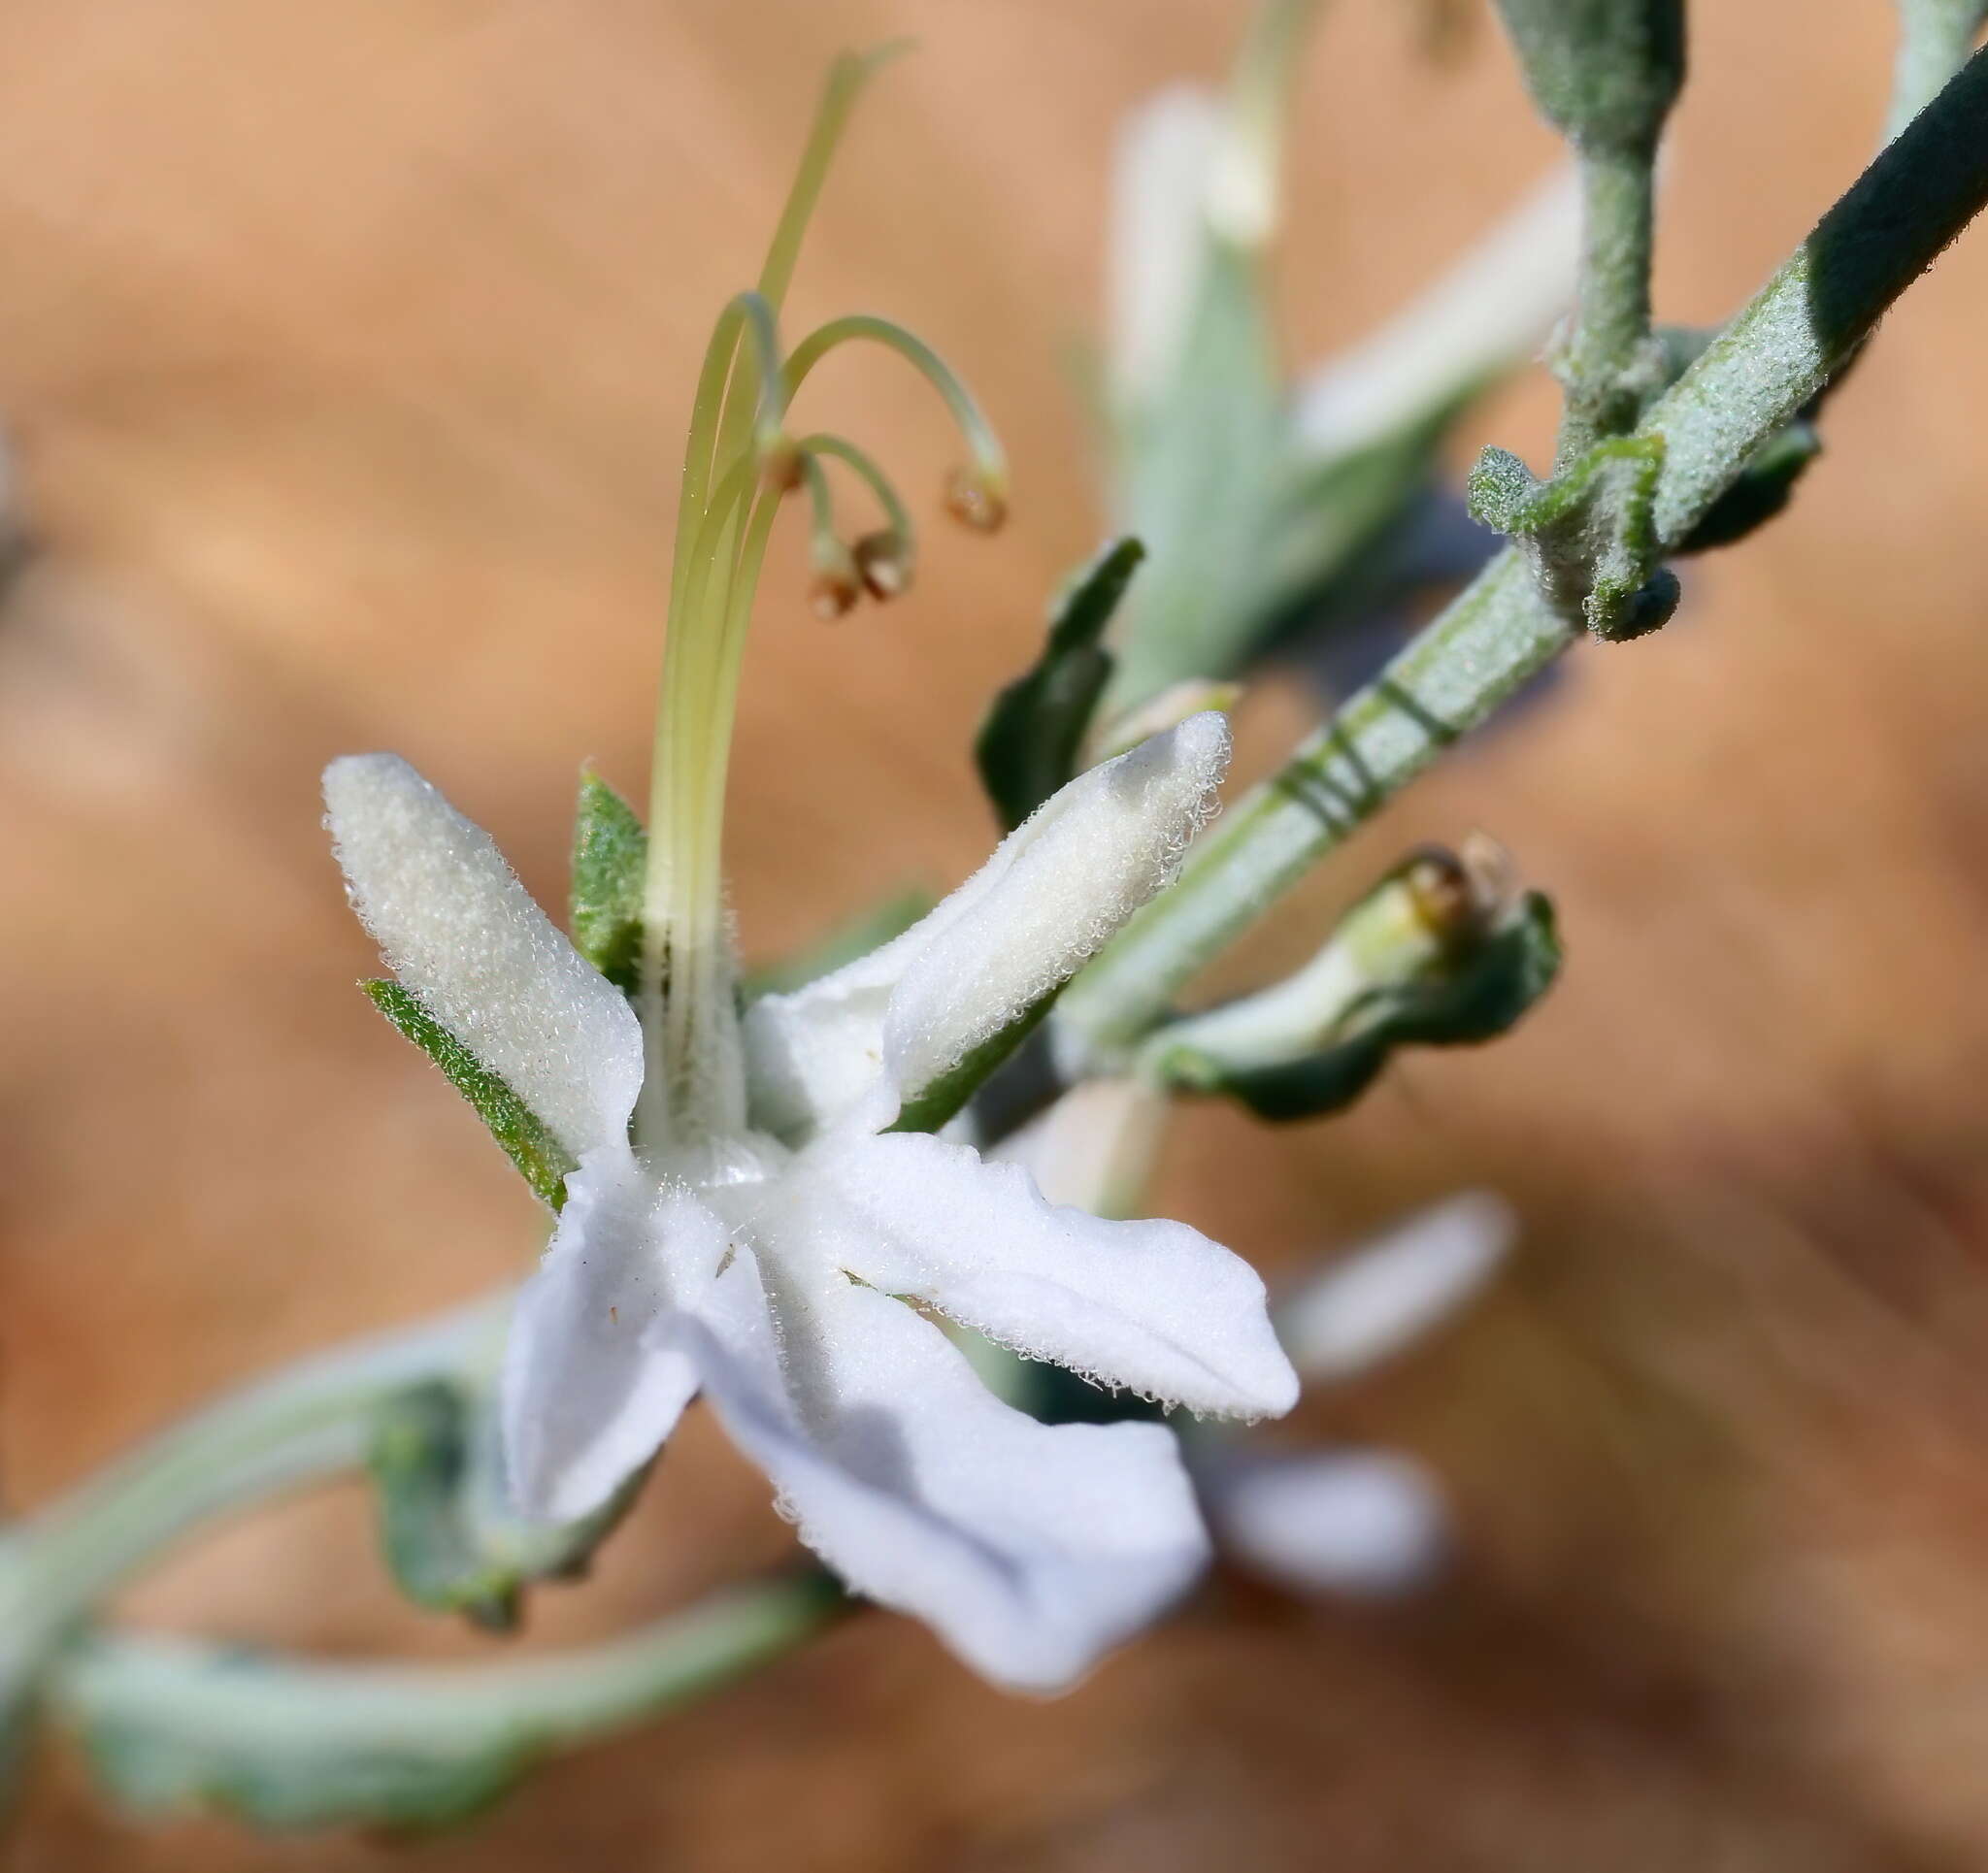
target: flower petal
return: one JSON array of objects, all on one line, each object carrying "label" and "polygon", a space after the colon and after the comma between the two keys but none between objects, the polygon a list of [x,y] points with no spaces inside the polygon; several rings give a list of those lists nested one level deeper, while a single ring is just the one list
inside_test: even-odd
[{"label": "flower petal", "polygon": [[404,760],[384,753],[337,759],[324,772],[327,821],[354,907],[397,976],[480,1061],[500,1075],[577,1158],[622,1138],[643,1076],[640,1024],[620,993],[585,962],[515,878],[489,837],[456,810]]},{"label": "flower petal", "polygon": [[502,1425],[512,1497],[520,1513],[538,1519],[571,1522],[598,1507],[659,1448],[698,1386],[694,1366],[682,1348],[657,1344],[652,1329],[714,1273],[727,1244],[723,1224],[684,1189],[655,1187],[624,1143],[590,1154],[568,1181],[566,1207],[538,1271],[523,1285],[514,1313],[502,1383]]},{"label": "flower petal", "polygon": [[1223,1550],[1252,1571],[1299,1594],[1397,1594],[1426,1585],[1442,1562],[1446,1542],[1446,1520],[1440,1494],[1424,1466],[1408,1458],[1377,1451],[1221,1451],[1196,1459],[1195,1475],[1210,1524]]},{"label": "flower petal", "polygon": [[[1045,1427],[993,1398],[941,1330],[890,1297],[832,1278],[803,1298],[781,1291],[779,1339],[762,1291],[727,1277],[728,1296],[702,1321],[686,1316],[675,1330],[695,1351],[709,1398],[732,1438],[767,1472],[802,1537],[858,1593],[928,1622],[983,1677],[1012,1688],[1047,1692],[1069,1686],[1106,1651],[1151,1622],[1192,1583],[1207,1562],[1208,1541],[1173,1436],[1158,1425]],[[748,1253],[733,1268],[756,1268]]]},{"label": "flower petal", "polygon": [[983,1163],[971,1149],[915,1134],[889,1134],[822,1147],[806,1158],[815,1245],[844,1268],[878,1288],[918,1298],[1012,1350],[1059,1364],[1091,1378],[1209,1414],[1258,1416],[1287,1411],[1297,1397],[1297,1379],[1270,1326],[1262,1280],[1246,1263],[1185,1225],[1169,1221],[1112,1222],[1045,1201],[1019,1165]]},{"label": "flower petal", "polygon": [[746,1015],[746,1034],[757,1122],[789,1138],[845,1114],[883,1086],[890,1109],[993,1037],[1069,976],[1166,882],[1188,839],[1209,814],[1231,746],[1226,719],[1210,709],[1076,777],[1003,842],[978,872],[896,940],[791,995],[762,998]]},{"label": "flower petal", "polygon": [[1511,1208],[1492,1192],[1468,1192],[1413,1214],[1377,1238],[1330,1263],[1323,1271],[1280,1301],[1275,1315],[1278,1334],[1298,1369],[1310,1379],[1345,1380],[1377,1364],[1433,1328],[1476,1293],[1510,1249],[1518,1228]]}]

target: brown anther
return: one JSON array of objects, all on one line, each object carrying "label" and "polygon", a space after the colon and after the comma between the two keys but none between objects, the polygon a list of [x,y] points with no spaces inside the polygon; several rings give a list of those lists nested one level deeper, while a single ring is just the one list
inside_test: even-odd
[{"label": "brown anther", "polygon": [[944,504],[948,511],[963,524],[977,532],[994,533],[1004,524],[1008,511],[1005,497],[977,469],[962,467],[949,472],[945,485]]},{"label": "brown anther", "polygon": [[815,574],[810,588],[810,605],[815,615],[827,623],[843,617],[856,605],[861,593],[861,587],[856,578],[842,571],[820,571]]},{"label": "brown anther", "polygon": [[911,562],[903,540],[896,532],[887,530],[862,536],[853,542],[853,559],[863,586],[875,600],[881,602],[900,596],[911,582]]}]

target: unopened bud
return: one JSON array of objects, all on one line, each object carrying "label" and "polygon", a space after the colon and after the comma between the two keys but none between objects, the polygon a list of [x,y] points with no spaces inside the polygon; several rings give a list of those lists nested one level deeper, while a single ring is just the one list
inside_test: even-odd
[{"label": "unopened bud", "polygon": [[863,535],[854,543],[853,558],[862,585],[874,599],[881,602],[900,596],[910,585],[911,574],[911,559],[906,541],[893,529]]},{"label": "unopened bud", "polygon": [[948,511],[963,524],[977,532],[994,533],[1005,523],[1008,510],[1005,491],[983,471],[977,467],[961,467],[953,470],[947,477],[944,501]]}]

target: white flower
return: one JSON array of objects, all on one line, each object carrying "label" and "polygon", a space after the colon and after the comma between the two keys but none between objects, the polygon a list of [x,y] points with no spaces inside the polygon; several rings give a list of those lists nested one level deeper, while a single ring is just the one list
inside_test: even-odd
[{"label": "white flower", "polygon": [[645,1033],[625,999],[584,962],[518,884],[490,840],[397,757],[349,757],[327,771],[328,817],[354,904],[404,985],[540,1116],[579,1164],[549,1250],[517,1303],[503,1405],[514,1492],[526,1512],[562,1519],[586,1513],[649,1458],[701,1387],[733,1439],[767,1471],[803,1538],[862,1594],[924,1619],[988,1678],[1037,1690],[1063,1686],[1178,1595],[1205,1563],[1207,1541],[1172,1433],[1152,1424],[1044,1427],[992,1397],[931,1312],[1020,1351],[1201,1413],[1256,1416],[1287,1410],[1297,1382],[1269,1324],[1261,1281],[1242,1262],[1179,1223],[1113,1223],[1044,1201],[1026,1173],[934,1136],[887,1130],[904,1106],[1040,1002],[1164,882],[1226,766],[1227,727],[1208,712],[1079,776],[1001,845],[983,869],[903,937],[797,993],[759,1001],[743,1023],[748,1121],[631,1145],[628,1130],[645,1075]]}]

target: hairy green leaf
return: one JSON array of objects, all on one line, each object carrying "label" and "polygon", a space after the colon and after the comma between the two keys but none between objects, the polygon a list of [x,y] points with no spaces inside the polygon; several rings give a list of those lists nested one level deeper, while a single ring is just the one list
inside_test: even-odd
[{"label": "hairy green leaf", "polygon": [[508,1630],[516,1625],[523,1587],[536,1579],[572,1579],[584,1571],[595,1548],[612,1531],[639,1491],[642,1475],[630,1479],[602,1509],[573,1525],[526,1523],[510,1509],[497,1430],[487,1400],[439,1379],[411,1387],[385,1400],[376,1414],[367,1462],[379,1508],[382,1544],[390,1571],[411,1601],[432,1609],[459,1613],[485,1629]]},{"label": "hairy green leaf", "polygon": [[428,1014],[416,998],[399,983],[389,980],[370,980],[360,984],[365,994],[401,1034],[426,1054],[469,1102],[535,1193],[555,1211],[563,1204],[565,1179],[577,1166],[573,1158],[504,1079],[480,1064],[456,1036]]},{"label": "hairy green leaf", "polygon": [[570,925],[575,944],[582,956],[625,993],[633,993],[638,983],[643,943],[642,901],[648,838],[634,810],[610,784],[591,771],[582,776],[577,812],[572,863]]},{"label": "hairy green leaf", "polygon": [[[211,1748],[198,1733],[142,1721],[101,1723],[85,1727],[83,1742],[94,1773],[115,1799],[140,1813],[219,1813],[261,1829],[289,1831],[361,1822],[389,1830],[424,1831],[454,1825],[488,1808],[518,1781],[543,1752],[526,1738],[463,1751],[441,1732],[427,1751],[388,1742],[373,1748],[354,1738],[334,1752],[295,1749],[276,1722],[261,1740]],[[251,1683],[264,1674],[279,1684],[281,1667],[266,1667],[253,1653],[210,1665],[209,1673]]]}]

